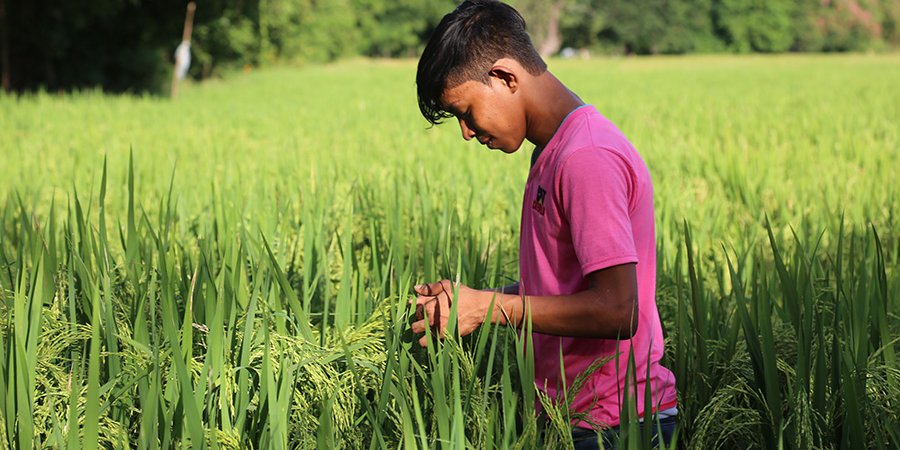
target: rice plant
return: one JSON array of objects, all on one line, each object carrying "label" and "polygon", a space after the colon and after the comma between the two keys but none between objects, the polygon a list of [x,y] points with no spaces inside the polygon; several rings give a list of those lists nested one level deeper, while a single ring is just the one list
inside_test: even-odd
[{"label": "rice plant", "polygon": [[[1,162],[10,175],[0,186],[0,444],[3,448],[492,448],[496,449],[569,448],[569,422],[578,413],[535,390],[529,331],[486,325],[469,337],[451,336],[423,350],[409,334],[411,285],[444,277],[475,287],[490,288],[517,279],[518,217],[529,152],[504,157],[463,148],[451,127],[426,130],[415,108],[411,63],[353,61],[332,66],[269,70],[187,88],[178,102],[86,92],[64,97],[46,93],[0,99]],[[656,185],[659,307],[667,342],[665,365],[675,372],[679,391],[677,448],[900,448],[900,306],[898,188],[890,179],[900,162],[900,95],[892,86],[900,70],[897,56],[836,57],[650,59],[552,62],[555,71],[625,130],[646,157]],[[649,448],[649,437],[625,408],[620,448]]]}]

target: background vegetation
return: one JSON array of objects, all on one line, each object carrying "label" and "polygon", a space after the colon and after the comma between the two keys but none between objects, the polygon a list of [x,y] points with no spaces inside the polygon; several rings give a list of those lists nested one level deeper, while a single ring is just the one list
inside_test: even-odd
[{"label": "background vegetation", "polygon": [[[546,56],[565,48],[586,49],[596,53],[635,54],[679,54],[697,52],[821,52],[878,50],[896,47],[900,41],[900,2],[893,0],[511,0],[525,15],[536,44]],[[110,0],[79,2],[60,0],[0,0],[0,64],[5,88],[19,91],[40,88],[51,90],[98,87],[111,91],[162,91],[169,79],[174,50],[180,41],[186,1]],[[381,57],[416,57],[437,21],[459,2],[452,0],[205,0],[198,2],[193,39],[194,61],[189,75],[196,79],[207,78],[228,67],[260,66],[280,62],[323,62],[354,55]]]},{"label": "background vegetation", "polygon": [[[0,165],[6,169],[0,197],[0,447],[26,448],[565,448],[570,410],[534,391],[527,337],[495,326],[423,351],[409,342],[406,300],[412,284],[448,276],[485,289],[517,278],[518,222],[530,148],[509,156],[463,143],[454,124],[428,129],[415,106],[413,61],[353,61],[327,66],[259,71],[186,87],[178,101],[86,91],[66,96],[44,93],[0,97]],[[679,448],[898,448],[900,373],[896,358],[900,336],[900,187],[892,181],[900,164],[900,57],[839,55],[552,60],[551,70],[623,129],[646,159],[654,180],[658,239],[658,302],[666,334],[665,365],[676,373],[679,392]],[[626,409],[627,448],[647,447]],[[545,414],[535,418],[535,404],[545,404]]]}]

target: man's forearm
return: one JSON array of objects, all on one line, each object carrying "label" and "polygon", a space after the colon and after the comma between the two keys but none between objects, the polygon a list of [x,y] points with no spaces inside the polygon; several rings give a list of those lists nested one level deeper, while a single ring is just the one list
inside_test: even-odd
[{"label": "man's forearm", "polygon": [[[636,298],[620,298],[611,292],[599,292],[592,289],[588,289],[575,294],[560,296],[525,296],[496,293],[495,306],[491,319],[492,323],[505,324],[509,321],[517,327],[521,327],[524,320],[526,303],[530,311],[533,331],[551,335],[613,339],[629,339],[636,329],[638,308]],[[487,293],[486,301],[490,302],[492,293]]]}]

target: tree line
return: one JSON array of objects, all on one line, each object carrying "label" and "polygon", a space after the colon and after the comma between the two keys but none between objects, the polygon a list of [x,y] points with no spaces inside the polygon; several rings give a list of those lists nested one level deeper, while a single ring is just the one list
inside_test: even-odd
[{"label": "tree line", "polygon": [[[537,49],[549,56],[567,48],[603,54],[680,54],[696,52],[822,52],[884,50],[900,45],[900,0],[508,0],[524,14]],[[99,87],[115,92],[162,91],[171,76],[172,52],[180,41],[186,0],[93,0],[85,3],[66,0],[0,0],[0,68],[4,90],[22,91],[40,88],[52,91]],[[208,78],[227,68],[285,63],[323,62],[356,55],[376,57],[414,57],[421,50],[439,19],[459,2],[455,0],[199,0],[192,37],[193,62],[189,74],[194,79]]]}]

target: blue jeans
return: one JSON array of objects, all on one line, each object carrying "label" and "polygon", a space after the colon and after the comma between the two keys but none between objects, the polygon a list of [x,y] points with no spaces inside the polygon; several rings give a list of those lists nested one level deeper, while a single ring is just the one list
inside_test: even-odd
[{"label": "blue jeans", "polygon": [[[600,446],[599,441],[602,440],[604,450],[614,450],[618,448],[619,438],[619,426],[595,431],[587,428],[575,427],[572,433],[573,442],[576,450],[600,450]],[[671,416],[659,420],[659,423],[654,419],[651,424],[652,428],[652,446],[659,446],[662,438],[662,445],[668,447],[671,442],[675,429],[676,416]],[[640,427],[642,431],[645,424],[641,422]]]}]

